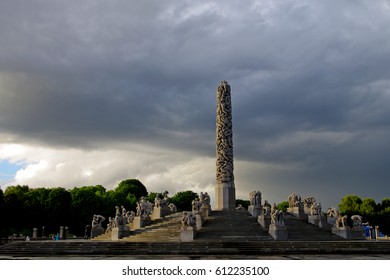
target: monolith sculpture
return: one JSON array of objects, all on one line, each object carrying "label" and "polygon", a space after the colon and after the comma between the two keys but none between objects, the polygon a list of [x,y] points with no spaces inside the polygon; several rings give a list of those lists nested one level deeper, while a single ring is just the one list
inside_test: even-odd
[{"label": "monolith sculpture", "polygon": [[231,93],[229,84],[225,81],[221,81],[217,91],[216,125],[216,177],[215,200],[215,210],[235,210],[235,189],[233,169],[233,149],[232,116]]}]

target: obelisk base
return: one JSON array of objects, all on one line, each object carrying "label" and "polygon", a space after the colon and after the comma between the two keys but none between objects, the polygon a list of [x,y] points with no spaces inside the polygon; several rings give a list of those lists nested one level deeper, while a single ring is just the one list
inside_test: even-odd
[{"label": "obelisk base", "polygon": [[235,210],[235,200],[236,202],[235,194],[235,190],[234,183],[230,182],[225,182],[221,183],[217,183],[216,185],[215,192],[215,210]]}]

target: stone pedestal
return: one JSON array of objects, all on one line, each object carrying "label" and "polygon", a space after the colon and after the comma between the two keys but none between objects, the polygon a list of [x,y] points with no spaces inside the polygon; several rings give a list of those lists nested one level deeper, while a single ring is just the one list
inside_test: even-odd
[{"label": "stone pedestal", "polygon": [[123,226],[120,226],[112,228],[111,233],[111,240],[118,240],[123,238]]},{"label": "stone pedestal", "polygon": [[299,219],[307,220],[305,219],[307,219],[307,215],[304,213],[304,209],[300,207],[290,207],[287,209],[287,213],[288,212],[292,214],[298,218]]},{"label": "stone pedestal", "polygon": [[69,227],[65,226],[64,230],[64,234],[63,239],[67,240],[68,239],[69,231]]},{"label": "stone pedestal", "polygon": [[60,226],[60,230],[59,237],[62,241],[64,238],[64,227],[62,226]]},{"label": "stone pedestal", "polygon": [[32,239],[37,239],[38,235],[38,228],[33,228]]},{"label": "stone pedestal", "polygon": [[248,212],[254,217],[256,218],[257,217],[263,214],[263,210],[262,206],[258,206],[250,205],[248,208]]},{"label": "stone pedestal", "polygon": [[235,208],[235,190],[234,183],[232,182],[221,182],[223,183],[218,183],[216,184],[215,195],[215,201],[216,199],[215,205],[215,209],[218,210],[234,210]]},{"label": "stone pedestal", "polygon": [[351,239],[351,231],[349,227],[344,227],[340,228],[334,227],[332,229],[332,233],[337,235],[345,239]]},{"label": "stone pedestal", "polygon": [[153,221],[158,220],[170,214],[171,212],[168,206],[165,206],[161,207],[154,207],[153,211],[151,215],[151,220]]},{"label": "stone pedestal", "polygon": [[151,218],[149,217],[135,216],[133,221],[133,225],[134,229],[138,229],[142,228],[151,224]]},{"label": "stone pedestal", "polygon": [[199,230],[201,229],[205,221],[201,214],[200,213],[196,213],[198,214],[195,214],[196,222],[196,229]]},{"label": "stone pedestal", "polygon": [[196,235],[196,230],[195,226],[187,226],[189,227],[182,228],[180,234],[180,241],[183,242],[188,242],[193,241]]},{"label": "stone pedestal", "polygon": [[264,230],[268,230],[271,223],[271,217],[268,215],[260,215],[262,216],[258,216],[258,222]]},{"label": "stone pedestal", "polygon": [[351,239],[354,240],[365,240],[366,238],[366,233],[364,227],[352,227],[350,233],[351,231]]},{"label": "stone pedestal", "polygon": [[304,213],[309,216],[310,215],[312,215],[312,212],[311,207],[308,207],[304,206]]},{"label": "stone pedestal", "polygon": [[337,218],[338,217],[327,217],[327,222],[328,224],[333,226],[334,225],[335,225]]},{"label": "stone pedestal", "polygon": [[312,224],[321,228],[329,228],[329,224],[327,222],[325,217],[320,215],[309,215],[308,218],[308,223]]},{"label": "stone pedestal", "polygon": [[288,240],[288,234],[286,226],[282,226],[273,224],[270,224],[269,227],[269,231],[268,231],[271,236],[272,236],[274,240],[279,240],[281,241]]}]

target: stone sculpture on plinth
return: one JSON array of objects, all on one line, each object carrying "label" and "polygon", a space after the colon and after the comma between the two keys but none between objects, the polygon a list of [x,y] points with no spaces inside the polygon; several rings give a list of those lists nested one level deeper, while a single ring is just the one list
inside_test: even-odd
[{"label": "stone sculpture on plinth", "polygon": [[210,197],[207,192],[203,193],[202,191],[199,196],[199,200],[202,204],[201,203],[201,207],[200,211],[202,212],[202,216],[206,219],[210,214],[211,216],[211,208]]},{"label": "stone sculpture on plinth", "polygon": [[332,233],[337,235],[345,239],[351,239],[351,233],[350,228],[347,224],[347,220],[348,216],[346,215],[342,216],[340,216],[336,219],[335,223],[332,228]]},{"label": "stone sculpture on plinth", "polygon": [[132,216],[131,212],[127,212],[124,206],[118,207],[120,206],[116,206],[115,218],[109,218],[109,223],[107,228],[107,232],[111,231],[111,240],[118,240],[130,236],[130,228],[129,223],[130,221],[133,216]]},{"label": "stone sculpture on plinth", "polygon": [[288,234],[287,229],[284,222],[284,214],[281,210],[276,210],[271,216],[271,223],[269,227],[269,233],[273,238],[275,240],[287,240],[288,238]]},{"label": "stone sculpture on plinth", "polygon": [[307,215],[314,215],[310,212],[312,211],[312,207],[315,203],[316,205],[316,199],[313,197],[306,197],[303,199],[304,213]]},{"label": "stone sculpture on plinth", "polygon": [[327,218],[327,222],[328,224],[333,226],[336,222],[336,221],[339,216],[339,212],[335,207],[332,207],[328,208],[328,209],[326,213]]},{"label": "stone sculpture on plinth", "polygon": [[351,218],[353,225],[351,229],[351,239],[358,240],[362,240],[366,239],[365,232],[365,230],[362,224],[362,216],[358,215],[352,215]]},{"label": "stone sculpture on plinth", "polygon": [[314,202],[311,204],[310,211],[311,209],[310,214],[308,217],[308,222],[321,228],[329,228],[327,221],[325,217],[322,212],[322,208],[321,203]]},{"label": "stone sculpture on plinth", "polygon": [[153,211],[151,214],[151,219],[152,221],[161,219],[163,217],[170,214],[171,213],[171,209],[169,207],[169,202],[170,200],[168,196],[168,192],[166,190],[163,194],[163,198],[161,198],[158,196],[156,196],[154,205],[153,210]]},{"label": "stone sculpture on plinth", "polygon": [[134,229],[139,229],[143,227],[147,226],[151,224],[151,219],[150,214],[152,213],[153,209],[153,205],[151,202],[147,201],[145,197],[141,197],[139,202],[138,200],[136,208],[137,211],[133,221],[133,225]]},{"label": "stone sculpture on plinth", "polygon": [[182,225],[180,233],[180,238],[181,242],[186,242],[193,241],[196,235],[196,219],[193,213],[189,212],[183,212],[183,217],[182,215],[181,221]]},{"label": "stone sculpture on plinth", "polygon": [[99,215],[94,215],[92,220],[91,231],[91,238],[94,238],[104,233],[105,231],[102,225],[102,223],[106,220],[103,216]]},{"label": "stone sculpture on plinth", "polygon": [[231,93],[229,84],[225,81],[221,81],[217,91],[217,107],[216,111],[217,115],[216,120],[216,174],[215,203],[215,210],[235,210],[235,189],[233,169],[233,145],[232,116]]},{"label": "stone sculpture on plinth", "polygon": [[264,203],[264,205],[262,205],[262,214],[258,216],[258,222],[262,227],[264,230],[268,230],[271,223],[271,216],[276,210],[272,211],[273,207],[271,207],[271,206],[267,200],[265,200]]},{"label": "stone sculpture on plinth", "polygon": [[249,213],[254,217],[257,217],[261,215],[263,210],[262,207],[261,202],[262,204],[262,195],[260,191],[251,191],[249,195],[250,200],[250,204],[248,208]]},{"label": "stone sculpture on plinth", "polygon": [[304,211],[304,206],[302,201],[301,196],[294,193],[292,193],[288,198],[289,207],[288,207],[287,211],[295,216],[300,219],[307,219],[307,216]]}]

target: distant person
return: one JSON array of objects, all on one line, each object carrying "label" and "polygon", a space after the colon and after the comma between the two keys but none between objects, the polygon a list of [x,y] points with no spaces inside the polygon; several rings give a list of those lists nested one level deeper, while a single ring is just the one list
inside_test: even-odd
[{"label": "distant person", "polygon": [[85,226],[85,230],[84,239],[88,239],[90,235],[91,226],[88,224]]}]

